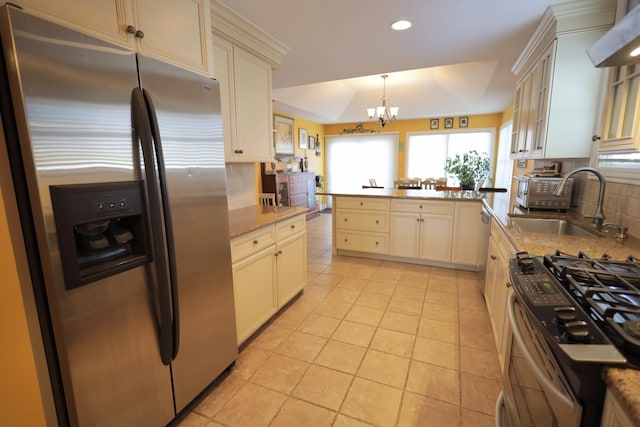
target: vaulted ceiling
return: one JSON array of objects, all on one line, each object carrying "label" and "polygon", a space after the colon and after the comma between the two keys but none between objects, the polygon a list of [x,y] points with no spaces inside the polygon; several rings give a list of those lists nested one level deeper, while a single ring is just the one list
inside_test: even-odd
[{"label": "vaulted ceiling", "polygon": [[[328,0],[321,1],[278,0],[219,0],[290,48],[280,69],[273,72],[273,89],[274,109],[324,124],[368,121],[366,108],[380,105],[383,89],[381,74],[387,74],[386,91],[389,106],[400,107],[398,119],[409,119],[502,112],[512,102],[515,82],[511,68],[528,41],[547,6],[564,0]],[[413,22],[412,28],[399,32],[390,29],[390,24],[400,18]]]}]

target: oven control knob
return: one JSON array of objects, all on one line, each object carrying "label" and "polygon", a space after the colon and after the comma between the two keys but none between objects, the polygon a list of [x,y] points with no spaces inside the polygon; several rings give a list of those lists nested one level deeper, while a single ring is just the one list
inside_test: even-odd
[{"label": "oven control knob", "polygon": [[563,306],[554,308],[556,318],[559,324],[564,324],[568,322],[576,321],[576,311],[575,307],[569,306]]},{"label": "oven control knob", "polygon": [[585,342],[590,340],[590,336],[588,324],[584,321],[578,321],[574,321],[565,323],[564,326],[568,336],[570,340],[581,342]]}]

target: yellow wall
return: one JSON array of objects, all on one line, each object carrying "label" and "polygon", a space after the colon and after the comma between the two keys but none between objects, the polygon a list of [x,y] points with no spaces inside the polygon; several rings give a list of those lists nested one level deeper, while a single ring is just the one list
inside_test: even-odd
[{"label": "yellow wall", "polygon": [[15,254],[11,242],[10,230],[7,218],[7,211],[0,187],[0,266],[2,290],[0,301],[0,334],[4,343],[3,348],[0,352],[0,378],[2,378],[0,388],[0,426],[45,426],[44,406],[41,397],[41,390],[38,382],[36,366],[28,328],[24,302],[20,285],[18,268],[15,259]]},{"label": "yellow wall", "polygon": [[[317,175],[325,175],[324,153],[324,125],[295,116],[282,113],[274,110],[274,114],[277,114],[294,119],[294,136],[295,144],[294,156],[299,157],[307,157],[308,161],[309,171],[313,172]],[[307,136],[317,136],[316,144],[320,143],[320,156],[316,156],[316,150],[304,150],[299,148],[299,128],[307,129]],[[258,193],[262,191],[260,164],[256,164],[256,178],[255,187]]]},{"label": "yellow wall", "polygon": [[[390,122],[383,128],[376,122],[363,122],[362,125],[367,129],[374,129],[383,132],[399,132],[398,173],[398,178],[406,177],[405,150],[406,136],[408,132],[413,132],[430,131],[430,118],[428,119],[402,120],[397,120]],[[502,121],[503,113],[497,113],[493,114],[477,115],[468,116],[468,129],[481,128],[491,128],[495,129],[496,135],[496,144],[493,151],[497,148],[497,138]],[[324,133],[327,135],[337,135],[342,133],[343,129],[355,127],[356,123],[349,123],[345,124],[324,125]],[[459,129],[459,116],[454,117],[454,125],[451,130]],[[444,119],[442,116],[439,120],[439,126],[438,131],[444,131]]]}]

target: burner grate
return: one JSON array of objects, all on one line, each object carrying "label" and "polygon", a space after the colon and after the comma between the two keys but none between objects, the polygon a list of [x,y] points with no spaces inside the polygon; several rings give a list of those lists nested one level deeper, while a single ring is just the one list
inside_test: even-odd
[{"label": "burner grate", "polygon": [[640,259],[631,256],[623,260],[614,260],[608,254],[604,254],[599,258],[591,258],[581,251],[575,256],[557,250],[554,255],[544,255],[544,265],[600,326],[613,342],[617,344],[619,348],[640,358]]}]

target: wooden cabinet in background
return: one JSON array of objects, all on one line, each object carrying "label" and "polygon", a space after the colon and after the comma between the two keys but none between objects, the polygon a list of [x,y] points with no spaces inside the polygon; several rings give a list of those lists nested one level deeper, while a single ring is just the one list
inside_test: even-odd
[{"label": "wooden cabinet in background", "polygon": [[286,173],[269,174],[265,173],[263,166],[262,183],[262,192],[267,193],[275,193],[277,200],[279,206],[302,207],[306,207],[312,210],[316,209],[315,192],[315,174],[312,172]]},{"label": "wooden cabinet in background", "polygon": [[170,0],[122,0],[114,1],[92,0],[17,0],[12,3],[24,6],[25,10],[94,36],[130,46],[139,51],[206,75],[213,75],[213,57],[211,49],[211,13],[209,0],[176,1]]}]

